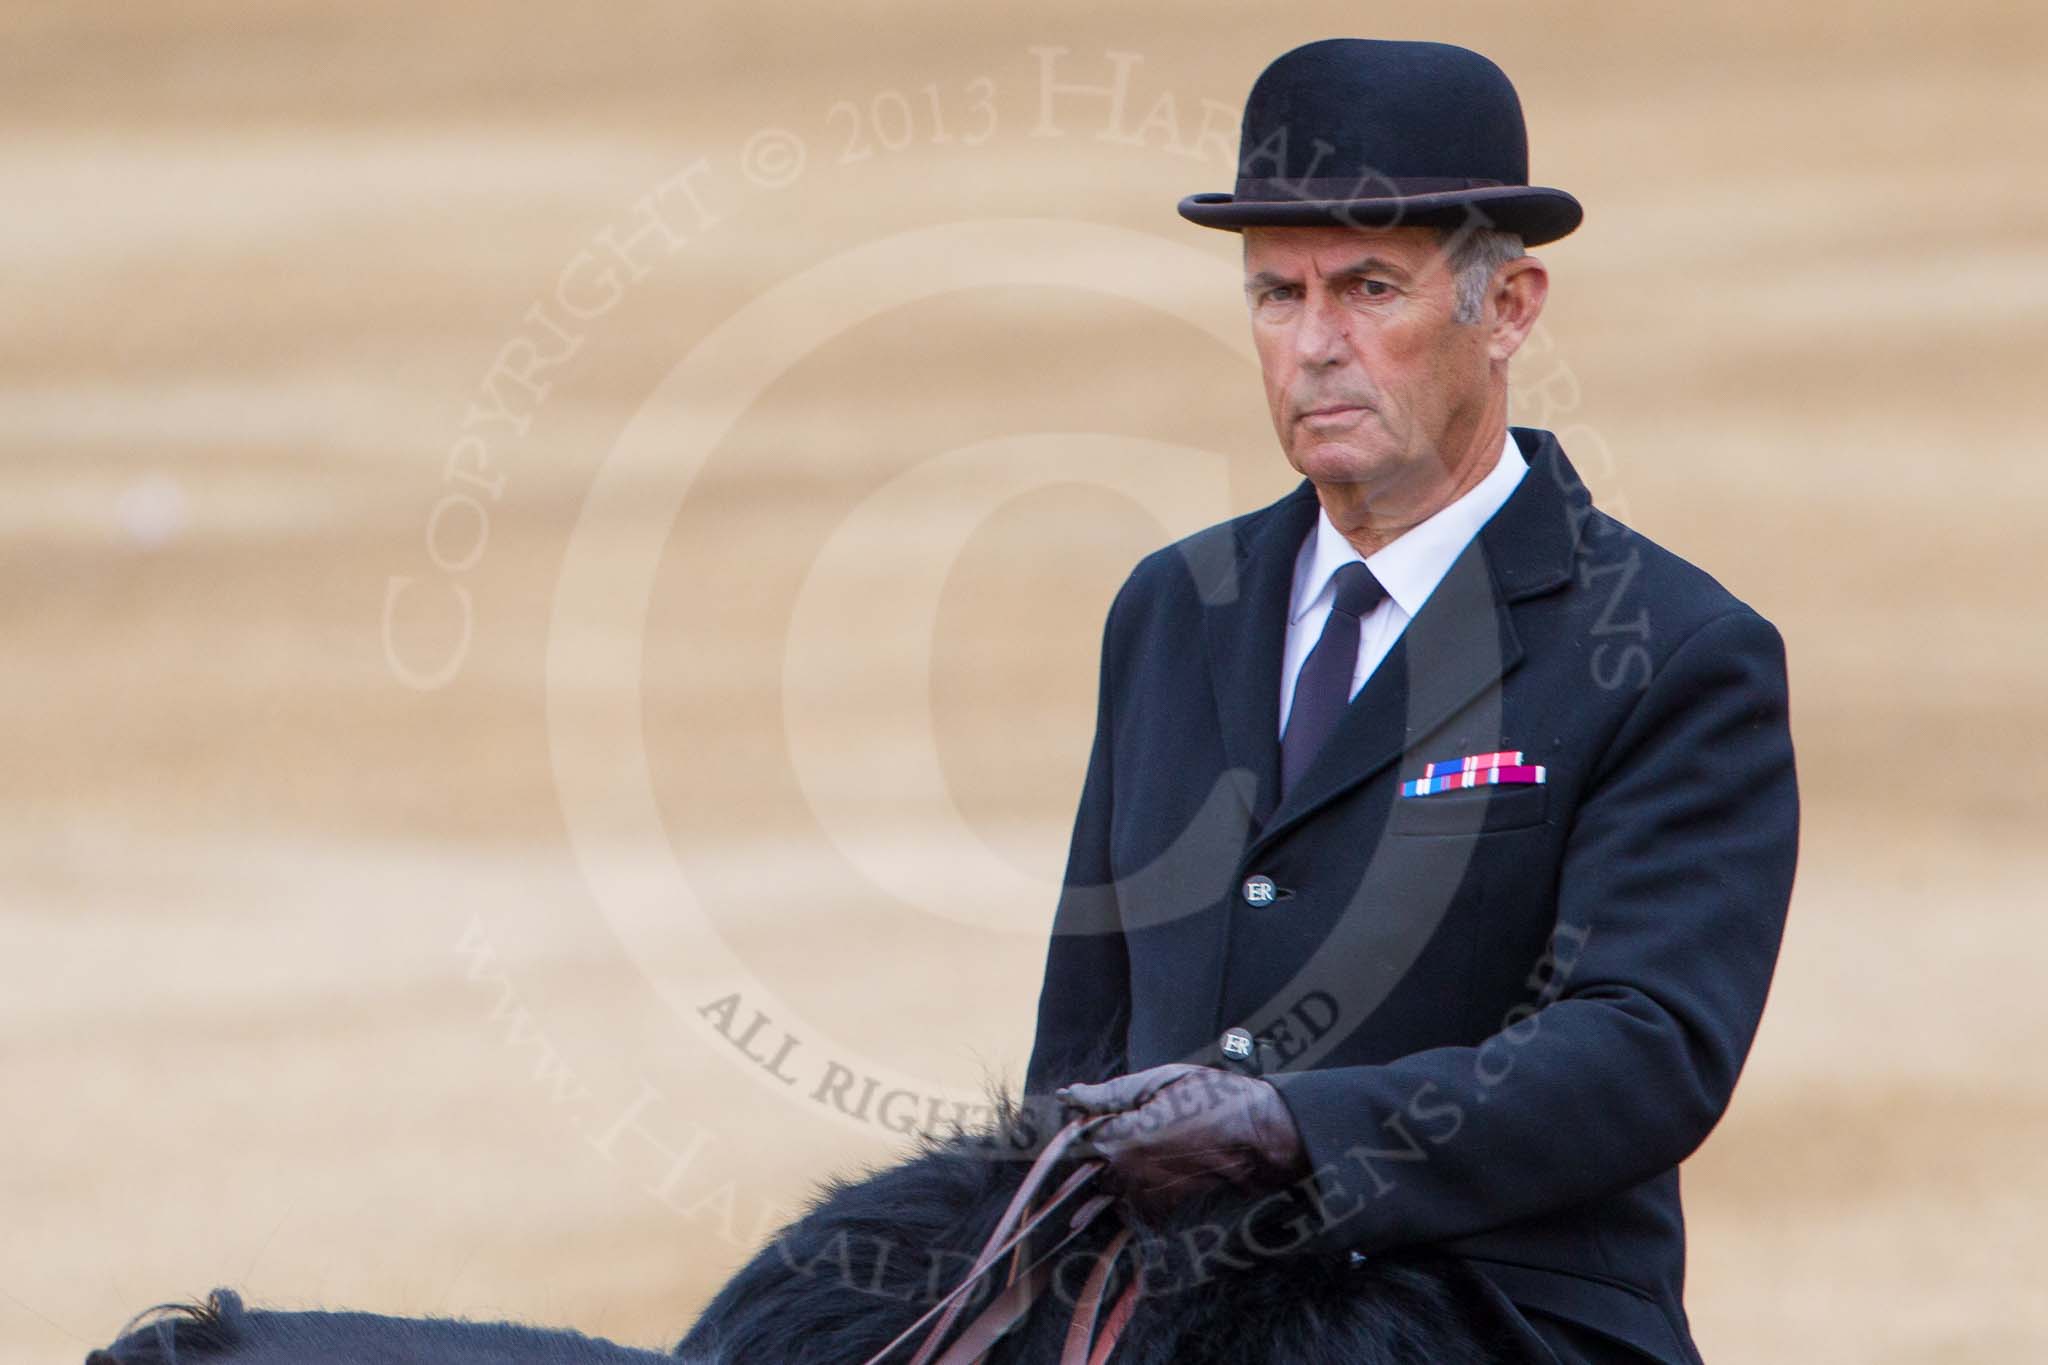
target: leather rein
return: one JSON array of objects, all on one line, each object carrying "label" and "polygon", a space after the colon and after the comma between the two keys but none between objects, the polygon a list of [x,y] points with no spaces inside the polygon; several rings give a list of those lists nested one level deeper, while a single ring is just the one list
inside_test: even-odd
[{"label": "leather rein", "polygon": [[[1112,1116],[1099,1115],[1071,1120],[1050,1141],[1034,1163],[961,1282],[863,1364],[880,1365],[928,1324],[932,1324],[907,1365],[983,1365],[991,1348],[1028,1313],[1051,1281],[1056,1256],[1102,1215],[1121,1208],[1118,1197],[1098,1192],[1077,1203],[1070,1203],[1108,1164],[1097,1157],[1082,1162],[1034,1209],[1030,1202],[1048,1182],[1051,1170],[1092,1127]],[[1060,1365],[1104,1365],[1137,1303],[1140,1277],[1133,1275],[1104,1318],[1101,1307],[1113,1269],[1133,1235],[1127,1221],[1098,1256],[1078,1298],[1060,1357]],[[1006,1253],[1011,1257],[1004,1288],[941,1354],[941,1348],[974,1289]],[[1030,1237],[1063,1208],[1070,1208],[1064,1233],[1034,1255],[1029,1253]]]}]

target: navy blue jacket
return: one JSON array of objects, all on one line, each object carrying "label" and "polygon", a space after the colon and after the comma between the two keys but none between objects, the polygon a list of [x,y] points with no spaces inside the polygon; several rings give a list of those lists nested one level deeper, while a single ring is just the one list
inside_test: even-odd
[{"label": "navy blue jacket", "polygon": [[[1311,1192],[1319,1214],[1302,1254],[1428,1246],[1467,1257],[1517,1305],[1579,1322],[1667,1362],[1698,1361],[1682,1306],[1684,1241],[1677,1169],[1724,1113],[1766,1001],[1793,882],[1798,811],[1782,640],[1772,626],[1703,572],[1598,511],[1550,432],[1512,429],[1530,471],[1463,553],[1360,692],[1297,787],[1277,800],[1279,671],[1295,556],[1319,511],[1313,485],[1146,556],[1117,593],[1104,628],[1097,727],[1047,957],[1026,1091],[1042,1095],[1120,1037],[1124,1071],[1180,1060],[1220,1065],[1219,1035],[1234,1025],[1252,1032],[1316,1169]],[[1545,783],[1402,797],[1427,762],[1509,749],[1547,770]]]}]

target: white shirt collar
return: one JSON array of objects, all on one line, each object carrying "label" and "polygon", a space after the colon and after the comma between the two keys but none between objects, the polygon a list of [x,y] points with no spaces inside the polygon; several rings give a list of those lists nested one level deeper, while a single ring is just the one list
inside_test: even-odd
[{"label": "white shirt collar", "polygon": [[1330,580],[1340,566],[1361,559],[1407,618],[1413,618],[1472,538],[1511,495],[1528,469],[1510,431],[1492,470],[1466,493],[1370,556],[1362,558],[1331,521],[1326,510],[1319,510],[1317,525],[1297,560],[1289,620],[1298,622],[1330,589]]}]

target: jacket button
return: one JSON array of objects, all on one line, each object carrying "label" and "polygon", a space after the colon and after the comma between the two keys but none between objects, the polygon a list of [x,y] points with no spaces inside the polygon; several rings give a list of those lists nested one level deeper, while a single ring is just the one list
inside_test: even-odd
[{"label": "jacket button", "polygon": [[1233,1027],[1224,1032],[1219,1041],[1220,1051],[1225,1058],[1241,1061],[1251,1058],[1254,1052],[1254,1038],[1248,1031],[1240,1027]]},{"label": "jacket button", "polygon": [[1263,875],[1254,875],[1243,882],[1242,895],[1247,904],[1258,906],[1271,905],[1277,898],[1278,894],[1276,885],[1270,878]]}]

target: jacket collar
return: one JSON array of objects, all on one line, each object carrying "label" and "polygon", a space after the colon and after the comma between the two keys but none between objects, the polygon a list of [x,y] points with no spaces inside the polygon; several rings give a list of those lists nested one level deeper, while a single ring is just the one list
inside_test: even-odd
[{"label": "jacket collar", "polygon": [[1590,497],[1551,432],[1515,427],[1511,432],[1529,468],[1515,491],[1472,540],[1351,704],[1321,755],[1282,802],[1278,797],[1279,747],[1276,735],[1282,650],[1296,554],[1321,510],[1312,483],[1306,479],[1280,501],[1232,523],[1233,553],[1226,569],[1220,553],[1208,556],[1217,572],[1196,574],[1203,591],[1206,651],[1226,756],[1258,832],[1246,857],[1338,796],[1382,770],[1519,662],[1523,651],[1508,608],[1568,583],[1576,540],[1590,510]]}]

